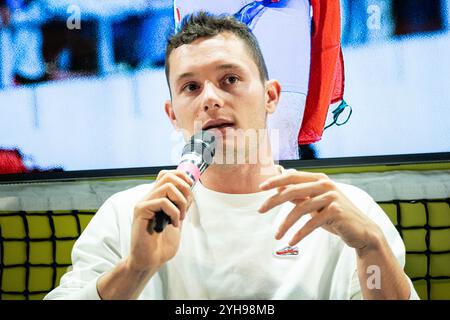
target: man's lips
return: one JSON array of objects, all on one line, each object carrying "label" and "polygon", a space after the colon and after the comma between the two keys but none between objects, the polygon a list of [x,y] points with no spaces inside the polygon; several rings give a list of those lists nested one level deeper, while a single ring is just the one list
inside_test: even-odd
[{"label": "man's lips", "polygon": [[233,128],[234,126],[234,122],[231,121],[226,119],[213,119],[206,121],[203,125],[202,130],[220,129]]}]

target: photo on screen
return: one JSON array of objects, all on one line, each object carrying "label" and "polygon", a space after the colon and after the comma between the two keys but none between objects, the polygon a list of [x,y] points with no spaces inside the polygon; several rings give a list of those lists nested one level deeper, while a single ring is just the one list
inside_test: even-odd
[{"label": "photo on screen", "polygon": [[282,93],[276,112],[268,116],[268,129],[278,131],[275,154],[276,160],[319,166],[325,163],[352,165],[363,159],[363,163],[385,163],[404,157],[418,163],[427,159],[450,160],[450,0],[349,0],[333,1],[311,0],[239,0],[217,1],[185,0],[0,0],[0,180],[40,177],[69,177],[72,172],[78,177],[94,177],[154,172],[158,168],[177,165],[185,141],[181,133],[174,130],[164,110],[164,102],[170,98],[164,69],[166,40],[182,26],[183,19],[198,11],[221,15],[231,15],[248,26],[257,39],[264,56],[270,78],[280,80]]}]

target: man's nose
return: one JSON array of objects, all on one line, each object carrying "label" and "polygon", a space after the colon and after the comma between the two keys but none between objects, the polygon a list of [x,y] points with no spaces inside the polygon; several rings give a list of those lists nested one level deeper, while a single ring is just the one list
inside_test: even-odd
[{"label": "man's nose", "polygon": [[214,85],[214,83],[207,81],[204,85],[202,104],[202,107],[204,111],[213,110],[211,109],[221,108],[223,105],[223,101],[218,92],[218,88]]}]

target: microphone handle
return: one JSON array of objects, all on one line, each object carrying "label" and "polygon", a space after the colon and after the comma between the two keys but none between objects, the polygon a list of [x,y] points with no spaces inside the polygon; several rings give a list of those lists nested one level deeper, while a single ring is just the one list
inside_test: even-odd
[{"label": "microphone handle", "polygon": [[155,213],[155,216],[153,230],[157,232],[157,233],[161,233],[167,225],[167,224],[171,224],[171,221],[169,216],[162,211],[159,211]]}]

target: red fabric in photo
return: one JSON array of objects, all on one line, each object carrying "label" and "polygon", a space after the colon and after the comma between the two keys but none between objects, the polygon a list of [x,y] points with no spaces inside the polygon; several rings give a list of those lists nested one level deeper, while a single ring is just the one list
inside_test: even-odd
[{"label": "red fabric in photo", "polygon": [[341,48],[341,32],[340,1],[318,0],[311,0],[311,4],[313,11],[313,24],[311,40],[311,65],[309,81],[309,86],[303,120],[299,134],[298,140],[299,144],[307,144],[319,141],[322,137],[328,110],[330,104],[342,100],[344,91],[344,66]]}]

